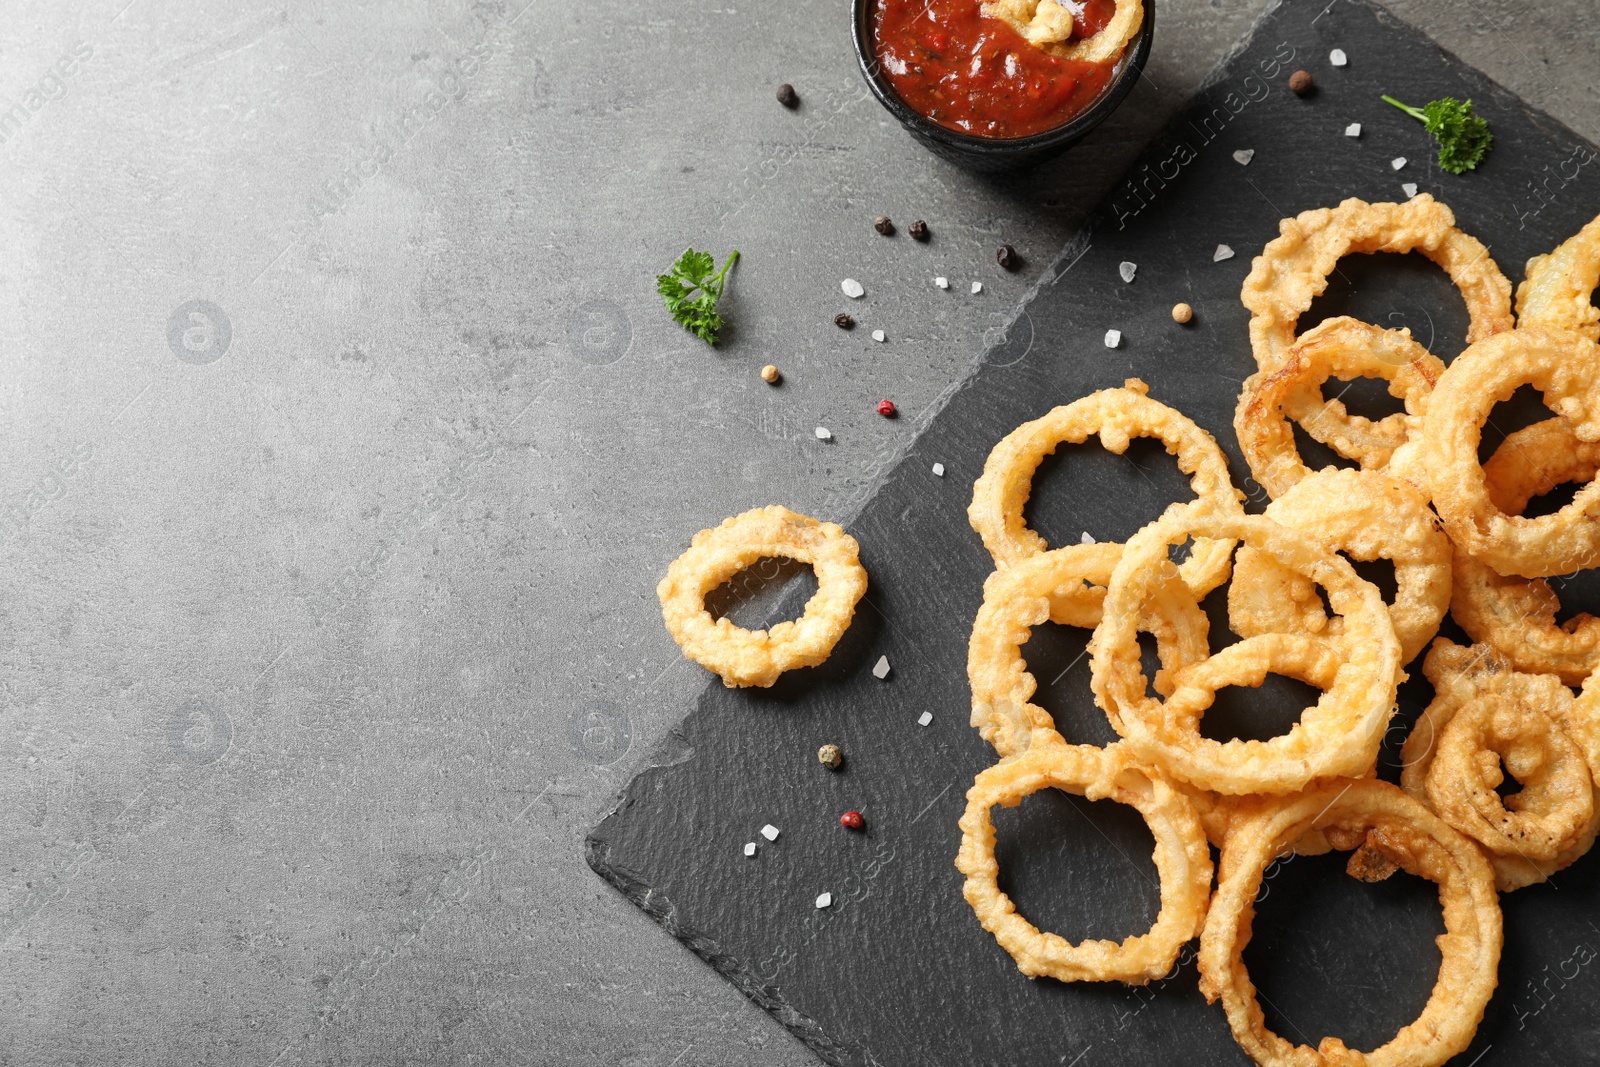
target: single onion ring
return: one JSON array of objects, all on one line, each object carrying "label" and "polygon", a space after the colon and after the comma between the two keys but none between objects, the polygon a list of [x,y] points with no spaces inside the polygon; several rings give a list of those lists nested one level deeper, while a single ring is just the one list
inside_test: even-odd
[{"label": "single onion ring", "polygon": [[[1047,542],[1024,523],[1023,510],[1031,491],[1031,483],[1041,461],[1062,443],[1081,443],[1095,433],[1108,452],[1123,454],[1134,436],[1159,439],[1189,477],[1197,498],[1222,512],[1242,515],[1241,495],[1232,485],[1226,459],[1212,435],[1175,410],[1147,397],[1147,385],[1138,379],[1128,379],[1124,387],[1098,391],[1015,428],[993,448],[975,485],[967,517],[1000,569],[1047,551]],[[1182,577],[1200,597],[1228,580],[1234,543],[1223,540],[1197,544],[1182,569]]]},{"label": "single onion ring", "polygon": [[[785,670],[822,664],[851,622],[856,605],[867,588],[867,576],[858,559],[858,543],[836,524],[820,522],[777,505],[748,511],[694,536],[690,548],[670,565],[657,590],[667,628],[688,658],[720,675],[726,687],[770,687]],[[784,557],[811,564],[819,585],[799,619],[781,622],[765,631],[749,631],[724,618],[713,620],[703,604],[707,593],[763,557]]]},{"label": "single onion ring", "polygon": [[[1543,881],[1587,853],[1600,827],[1595,798],[1595,772],[1581,747],[1567,734],[1574,698],[1555,676],[1520,673],[1485,645],[1462,647],[1442,638],[1436,641],[1423,666],[1437,694],[1421,715],[1402,749],[1402,787],[1453,826],[1479,843],[1495,869],[1498,888],[1505,892]],[[1522,786],[1521,791],[1502,800],[1495,790],[1505,778],[1501,763]]]},{"label": "single onion ring", "polygon": [[[1018,755],[1033,745],[1063,741],[1049,712],[1030,702],[1038,687],[1020,652],[1035,627],[1046,620],[1090,630],[1099,624],[1106,585],[1121,553],[1120,544],[1093,544],[1058,548],[991,574],[984,584],[984,599],[973,626],[969,643],[968,676],[972,693],[971,725],[1003,756]],[[1169,596],[1160,596],[1138,628],[1155,636],[1162,668],[1153,683],[1159,693],[1171,693],[1170,672],[1208,658],[1209,621],[1185,586],[1175,582]]]},{"label": "single onion ring", "polygon": [[1294,341],[1298,319],[1324,290],[1339,259],[1351,253],[1419,252],[1446,270],[1465,300],[1470,318],[1467,340],[1472,343],[1512,327],[1509,283],[1480,242],[1456,228],[1452,211],[1425,192],[1402,203],[1368,203],[1351,197],[1335,208],[1316,208],[1280,222],[1280,236],[1267,244],[1254,260],[1241,292],[1241,301],[1252,314],[1250,329],[1252,349],[1259,369],[1269,373],[1282,366]]},{"label": "single onion ring", "polygon": [[1422,423],[1421,453],[1433,502],[1456,545],[1501,574],[1540,577],[1594,566],[1600,557],[1600,482],[1590,482],[1557,514],[1528,518],[1508,515],[1493,504],[1477,455],[1483,426],[1496,402],[1508,399],[1520,385],[1530,384],[1544,394],[1545,403],[1568,421],[1579,440],[1600,441],[1600,346],[1575,332],[1526,327],[1502,333],[1470,346],[1449,365],[1430,397]]},{"label": "single onion ring", "polygon": [[1019,34],[1032,44],[1042,48],[1046,45],[1068,41],[1075,25],[1071,11],[1052,0],[989,0],[980,6],[982,16],[998,19],[1007,23]]},{"label": "single onion ring", "polygon": [[[1128,541],[1106,592],[1102,621],[1090,641],[1091,687],[1113,726],[1139,757],[1192,784],[1226,794],[1295,792],[1318,777],[1359,776],[1372,766],[1393,709],[1397,685],[1402,676],[1399,643],[1379,590],[1356,574],[1350,563],[1315,540],[1263,517],[1211,514],[1190,504],[1174,506]],[[1302,674],[1328,669],[1313,645],[1336,647],[1343,657],[1323,695],[1286,734],[1267,741],[1207,740],[1184,720],[1198,698],[1185,693],[1186,679],[1199,691],[1209,684],[1204,663],[1177,673],[1173,710],[1148,695],[1134,625],[1170,567],[1167,548],[1190,537],[1236,538],[1322,586],[1334,611],[1344,618],[1342,638],[1292,641],[1282,634],[1249,638],[1221,652],[1217,672],[1224,680],[1245,679],[1244,666],[1251,655],[1265,657],[1269,664],[1252,670],[1291,669]]]},{"label": "single onion ring", "polygon": [[[1262,1067],[1322,1067],[1362,1064],[1372,1067],[1437,1067],[1468,1047],[1496,986],[1504,929],[1492,871],[1475,844],[1392,784],[1369,779],[1323,783],[1290,798],[1253,798],[1242,802],[1220,860],[1219,884],[1208,913],[1199,951],[1200,988],[1209,1001],[1221,999],[1235,1040]],[[1437,981],[1420,1016],[1379,1049],[1364,1053],[1351,1051],[1335,1036],[1324,1037],[1316,1049],[1294,1045],[1268,1029],[1242,955],[1251,938],[1256,900],[1267,866],[1297,841],[1318,830],[1337,847],[1362,843],[1346,870],[1366,880],[1380,879],[1397,868],[1438,883],[1446,933],[1436,940],[1442,956]]]},{"label": "single onion ring", "polygon": [[[977,776],[960,822],[963,838],[955,865],[966,877],[962,893],[983,925],[1029,977],[1048,976],[1063,981],[1119,981],[1140,986],[1169,973],[1182,946],[1198,933],[1204,921],[1213,870],[1205,836],[1190,801],[1156,771],[1133,763],[1117,745],[1109,749],[1063,745],[1039,747],[990,767]],[[1012,901],[999,889],[994,830],[989,811],[996,804],[1013,807],[1029,794],[1052,786],[1094,800],[1108,799],[1136,808],[1148,824],[1156,842],[1153,856],[1161,882],[1161,909],[1150,931],[1121,941],[1086,940],[1073,945],[1057,934],[1041,932],[1018,913]]]},{"label": "single onion ring", "polygon": [[[1452,547],[1424,497],[1411,486],[1380,473],[1329,467],[1298,483],[1266,508],[1265,517],[1316,538],[1330,548],[1359,561],[1393,560],[1398,593],[1388,610],[1400,643],[1402,662],[1410,662],[1434,636],[1450,603]],[[1242,637],[1271,632],[1341,635],[1342,620],[1329,620],[1312,581],[1267,558],[1263,553],[1247,544],[1238,551],[1228,595],[1230,627]]]},{"label": "single onion ring", "polygon": [[1519,324],[1576,330],[1592,341],[1600,342],[1600,310],[1590,301],[1600,279],[1600,217],[1596,217],[1551,253],[1533,257],[1526,264],[1524,281],[1518,289],[1516,307]]},{"label": "single onion ring", "polygon": [[1058,58],[1087,63],[1106,63],[1116,61],[1122,54],[1128,43],[1137,35],[1143,24],[1144,13],[1142,0],[1115,0],[1115,10],[1110,20],[1094,35],[1077,41],[1052,43],[1044,46],[1044,50]]},{"label": "single onion ring", "polygon": [[[1488,643],[1518,670],[1533,674],[1556,674],[1567,686],[1580,686],[1600,665],[1600,619],[1584,612],[1558,625],[1559,599],[1546,580],[1502,576],[1458,548],[1454,553],[1451,616],[1475,642]],[[1506,515],[1520,515],[1530,500],[1565,482],[1591,482],[1600,471],[1600,443],[1580,442],[1564,419],[1554,417],[1508,435],[1483,467],[1491,502]]]},{"label": "single onion ring", "polygon": [[[1408,330],[1386,330],[1343,316],[1319,323],[1292,344],[1281,365],[1256,372],[1244,382],[1234,421],[1238,442],[1255,479],[1275,499],[1312,472],[1300,459],[1289,419],[1294,418],[1313,437],[1368,469],[1384,469],[1396,448],[1405,443],[1443,369],[1443,363],[1411,338]],[[1390,393],[1403,401],[1407,412],[1393,414],[1376,423],[1348,413],[1338,399],[1321,402],[1320,385],[1331,377],[1347,380],[1361,376],[1388,380]]]}]

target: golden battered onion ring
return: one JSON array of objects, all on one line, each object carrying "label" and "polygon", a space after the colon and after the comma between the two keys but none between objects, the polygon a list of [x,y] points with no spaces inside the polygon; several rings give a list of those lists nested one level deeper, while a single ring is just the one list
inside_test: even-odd
[{"label": "golden battered onion ring", "polygon": [[1592,302],[1592,295],[1600,281],[1600,217],[1597,217],[1552,252],[1531,258],[1526,264],[1524,281],[1517,291],[1516,307],[1519,325],[1576,330],[1592,341],[1600,342],[1600,310]]},{"label": "golden battered onion ring", "polygon": [[[1311,473],[1299,456],[1289,419],[1294,418],[1313,437],[1368,469],[1383,469],[1413,430],[1430,392],[1444,369],[1443,363],[1410,338],[1409,330],[1387,330],[1341,316],[1318,324],[1292,345],[1282,365],[1250,376],[1244,383],[1234,421],[1237,438],[1255,479],[1275,499]],[[1331,377],[1347,380],[1361,376],[1388,380],[1390,393],[1403,401],[1407,410],[1375,422],[1348,413],[1339,399],[1321,401],[1320,385]]]},{"label": "golden battered onion ring", "polygon": [[[1437,1067],[1468,1047],[1497,984],[1497,969],[1503,941],[1502,918],[1490,868],[1475,844],[1393,785],[1377,780],[1332,781],[1290,797],[1243,800],[1220,860],[1219,884],[1208,913],[1199,954],[1201,989],[1209,1001],[1221,1000],[1236,1042],[1262,1067],[1326,1067],[1361,1064],[1371,1067]],[[1295,1045],[1267,1029],[1242,955],[1251,938],[1255,902],[1267,866],[1298,840],[1315,830],[1341,845],[1364,844],[1347,869],[1360,878],[1382,877],[1396,867],[1438,883],[1446,933],[1436,940],[1442,955],[1437,982],[1420,1016],[1385,1045],[1364,1054],[1351,1051],[1336,1037],[1324,1037],[1316,1049]],[[1374,864],[1372,852],[1388,862]]]},{"label": "golden battered onion ring", "polygon": [[1512,327],[1509,283],[1480,242],[1456,228],[1452,210],[1425,193],[1402,203],[1368,203],[1351,197],[1336,208],[1312,209],[1280,222],[1280,236],[1267,244],[1255,259],[1241,292],[1241,300],[1251,313],[1250,331],[1252,348],[1259,370],[1270,373],[1283,366],[1295,338],[1298,320],[1324,288],[1339,259],[1351,253],[1420,252],[1445,270],[1465,299],[1470,319],[1467,341],[1475,342]]},{"label": "golden battered onion ring", "polygon": [[982,15],[1004,20],[1023,37],[1050,55],[1079,62],[1103,64],[1113,62],[1120,58],[1128,43],[1137,35],[1143,24],[1144,13],[1142,0],[1116,0],[1114,13],[1109,21],[1094,35],[1074,41],[1066,39],[1074,27],[1070,11],[1050,0],[990,0],[981,6]]},{"label": "golden battered onion ring", "polygon": [[[1305,535],[1260,516],[1231,516],[1208,513],[1191,505],[1176,505],[1128,541],[1106,592],[1102,621],[1090,641],[1091,686],[1112,724],[1139,757],[1192,784],[1226,794],[1295,792],[1317,777],[1361,776],[1375,761],[1402,676],[1399,643],[1379,590],[1356,574],[1349,562]],[[1147,693],[1134,624],[1171,568],[1167,548],[1190,537],[1239,539],[1323,587],[1333,610],[1345,619],[1339,641],[1268,635],[1246,639],[1215,656],[1213,668],[1204,663],[1177,673],[1171,710]],[[1208,702],[1201,695],[1210,684],[1254,684],[1247,672],[1290,671],[1313,682],[1332,681],[1320,700],[1285,734],[1267,741],[1206,740],[1185,720]],[[1328,678],[1331,648],[1344,658]],[[1251,656],[1264,657],[1268,665],[1248,663]]]},{"label": "golden battered onion ring", "polygon": [[[1090,630],[1100,622],[1104,588],[1121,553],[1120,544],[1064,546],[991,574],[985,583],[983,603],[974,623],[969,644],[968,675],[972,693],[971,725],[1003,756],[1018,755],[1032,745],[1062,741],[1049,712],[1030,702],[1038,686],[1022,657],[1021,647],[1029,640],[1032,628],[1047,620]],[[1171,693],[1169,676],[1173,670],[1207,659],[1209,621],[1186,587],[1174,581],[1173,595],[1161,597],[1138,627],[1154,635],[1163,669],[1153,683],[1159,693]]]},{"label": "golden battered onion ring", "polygon": [[[1130,761],[1120,745],[1107,749],[1062,744],[1036,748],[982,771],[969,791],[967,807],[960,821],[963,837],[955,866],[967,877],[962,892],[981,923],[1029,977],[1048,976],[1063,981],[1119,981],[1140,986],[1169,973],[1183,945],[1198,933],[1204,921],[1212,875],[1211,857],[1201,825],[1190,802],[1157,772]],[[1135,808],[1144,818],[1155,839],[1154,858],[1161,884],[1161,909],[1150,931],[1121,941],[1086,940],[1073,945],[1057,934],[1041,932],[1018,913],[1012,901],[999,889],[994,830],[989,811],[996,804],[1013,807],[1030,794],[1052,786],[1094,800],[1109,799]]]},{"label": "golden battered onion ring", "polygon": [[[1434,636],[1449,605],[1452,547],[1424,497],[1409,485],[1379,473],[1329,467],[1298,483],[1266,508],[1265,517],[1316,538],[1330,548],[1361,562],[1383,558],[1394,562],[1397,592],[1389,611],[1401,649],[1401,662],[1410,662]],[[1242,637],[1271,632],[1341,635],[1342,620],[1329,620],[1312,581],[1267,558],[1261,551],[1247,545],[1238,550],[1227,598],[1231,628]]]},{"label": "golden battered onion ring", "polygon": [[[976,483],[967,517],[1000,569],[1046,551],[1049,546],[1039,534],[1028,528],[1022,515],[1038,465],[1062,443],[1080,443],[1096,433],[1107,450],[1121,455],[1135,436],[1159,439],[1189,477],[1197,498],[1224,513],[1242,514],[1241,495],[1232,485],[1225,457],[1210,434],[1170,407],[1148,398],[1144,382],[1130,378],[1124,387],[1098,391],[1019,426],[994,446]],[[1197,544],[1181,575],[1199,597],[1227,581],[1234,543],[1227,540]]]},{"label": "golden battered onion ring", "polygon": [[[1457,548],[1455,558],[1450,614],[1474,641],[1489,644],[1518,670],[1533,674],[1555,674],[1568,686],[1580,686],[1600,665],[1600,619],[1584,612],[1558,625],[1555,619],[1561,603],[1546,580],[1502,576]],[[1553,418],[1509,434],[1483,468],[1492,504],[1507,515],[1520,515],[1531,499],[1564,482],[1591,482],[1600,471],[1600,443],[1580,442],[1564,419]]]},{"label": "golden battered onion ring", "polygon": [[[670,565],[657,590],[667,628],[688,658],[720,675],[726,687],[770,687],[785,670],[822,664],[851,622],[856,605],[867,588],[867,574],[859,562],[857,542],[836,524],[820,522],[777,505],[745,512],[694,536],[690,548]],[[763,557],[789,558],[812,565],[819,585],[800,618],[779,623],[769,630],[749,631],[724,618],[714,620],[704,606],[706,594]]]},{"label": "golden battered onion ring", "polygon": [[[1481,845],[1494,868],[1498,887],[1505,892],[1543,881],[1587,853],[1600,827],[1595,798],[1595,772],[1581,747],[1567,734],[1574,698],[1555,676],[1520,673],[1485,644],[1465,648],[1442,638],[1436,642],[1423,665],[1437,695],[1422,714],[1402,749],[1402,784],[1406,791]],[[1522,786],[1521,791],[1503,799],[1495,791],[1504,779],[1501,763]]]},{"label": "golden battered onion ring", "polygon": [[1422,424],[1421,454],[1434,504],[1456,545],[1501,574],[1540,577],[1594,566],[1600,557],[1600,483],[1590,482],[1557,514],[1528,518],[1508,515],[1493,504],[1477,455],[1482,428],[1496,402],[1506,400],[1523,384],[1530,384],[1544,394],[1545,403],[1568,421],[1579,440],[1600,440],[1600,346],[1572,331],[1555,331],[1529,327],[1503,333],[1470,346],[1450,364],[1431,395]]}]

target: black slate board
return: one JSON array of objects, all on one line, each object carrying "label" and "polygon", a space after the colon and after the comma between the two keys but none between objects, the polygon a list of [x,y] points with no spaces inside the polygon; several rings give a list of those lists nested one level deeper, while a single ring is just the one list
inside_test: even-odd
[{"label": "black slate board", "polygon": [[[995,758],[967,724],[965,644],[991,562],[964,520],[971,484],[995,440],[1054,405],[1133,376],[1216,434],[1255,510],[1265,505],[1236,449],[1230,423],[1240,381],[1253,369],[1238,287],[1281,217],[1344,199],[1399,200],[1406,180],[1453,206],[1461,226],[1482,239],[1515,283],[1527,257],[1552,247],[1600,210],[1597,150],[1363,0],[1316,1],[1272,9],[1110,195],[852,524],[873,583],[849,633],[825,666],[788,675],[770,691],[726,691],[713,678],[695,709],[588,840],[591,866],[832,1064],[1246,1064],[1220,1013],[1197,993],[1192,945],[1174,975],[1145,989],[1026,980],[976,922],[959,894],[956,823],[968,783]],[[1336,858],[1301,858],[1272,868],[1247,958],[1274,1030],[1313,1045],[1328,1032],[1370,1049],[1418,1014],[1433,980],[1441,922],[1432,886],[1404,874],[1374,888],[1344,877]],[[1553,879],[1505,898],[1507,937],[1499,991],[1462,1066],[1591,1062],[1600,1043],[1600,852]],[[1122,936],[1146,928],[1157,910],[1149,833],[1131,811],[1049,793],[997,814],[1007,889],[1036,924],[1070,936]],[[1123,458],[1090,445],[1064,449],[1041,471],[1029,517],[1051,542],[1125,538],[1187,488],[1160,446],[1136,443]],[[1339,312],[1403,326],[1445,358],[1461,349],[1466,315],[1444,275],[1418,257],[1349,257],[1301,326]],[[1042,696],[1069,740],[1103,744],[1113,737],[1088,694],[1084,633],[1044,626],[1025,649]],[[1488,162],[1464,178],[1440,172],[1422,127],[1377,99],[1382,91],[1419,104],[1443,94],[1472,99],[1498,138]],[[1304,701],[1292,682],[1272,678],[1260,691],[1226,691],[1205,722],[1222,736],[1271,736]],[[1432,693],[1414,669],[1380,766],[1394,780],[1396,747]],[[1487,443],[1541,415],[1524,396],[1496,413]],[[1561,590],[1568,602],[1600,609],[1600,586],[1582,575]],[[820,768],[813,752],[827,740],[843,744],[849,761],[839,775]],[[1284,85],[1296,66],[1314,72],[1318,93],[1298,99]],[[867,814],[865,834],[841,831],[836,818],[851,807]],[[1196,306],[1196,322],[1180,329],[1168,315],[1178,299]],[[791,617],[806,593],[791,586],[775,607]],[[1229,641],[1213,595],[1213,644]],[[881,653],[894,665],[886,682],[869,673]],[[1360,411],[1373,395],[1358,385],[1345,398]],[[1139,264],[1134,284],[1117,277],[1121,260]],[[783,831],[771,845],[756,833],[768,821]],[[1350,56],[1343,70],[1326,61],[1335,46]],[[1121,347],[1104,348],[1106,329],[1122,330]],[[1309,462],[1330,458],[1301,439]],[[745,841],[761,842],[757,859],[742,856]],[[834,896],[828,911],[812,905],[823,890]],[[745,603],[735,621],[760,623]],[[1238,255],[1212,262],[1221,242]]]}]

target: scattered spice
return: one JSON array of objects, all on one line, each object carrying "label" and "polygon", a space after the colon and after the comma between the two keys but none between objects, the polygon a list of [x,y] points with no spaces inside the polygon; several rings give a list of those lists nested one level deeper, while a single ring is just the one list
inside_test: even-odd
[{"label": "scattered spice", "polygon": [[792,84],[784,83],[779,85],[776,91],[776,98],[783,107],[793,110],[799,106],[799,98]]},{"label": "scattered spice", "polygon": [[881,680],[885,679],[890,672],[891,668],[886,655],[881,655],[879,659],[872,669],[872,674],[877,678]]},{"label": "scattered spice", "polygon": [[1008,271],[1015,270],[1020,264],[1020,258],[1012,245],[1004,244],[997,249],[996,254],[997,261],[1001,268]]},{"label": "scattered spice", "polygon": [[856,323],[853,317],[849,313],[841,312],[834,317],[834,321],[835,325],[842,329],[848,330],[853,329]]},{"label": "scattered spice", "polygon": [[1407,161],[1406,157],[1400,156],[1391,160],[1391,168],[1397,171],[1401,169],[1406,165]]},{"label": "scattered spice", "polygon": [[892,236],[896,231],[891,219],[885,215],[881,215],[876,217],[873,224],[875,230],[880,234],[884,236]]},{"label": "scattered spice", "polygon": [[822,441],[826,441],[832,438],[831,432],[825,427],[817,426],[814,431],[814,434],[817,439]]},{"label": "scattered spice", "polygon": [[885,331],[879,329],[872,332],[872,338],[876,341],[881,343],[886,341],[886,336]]},{"label": "scattered spice", "polygon": [[1334,48],[1329,53],[1329,61],[1332,66],[1343,68],[1348,62],[1346,54],[1342,49]]},{"label": "scattered spice", "polygon": [[769,364],[762,367],[760,371],[760,376],[762,380],[770,384],[776,384],[779,380],[781,376],[778,368],[774,365]]},{"label": "scattered spice", "polygon": [[919,726],[927,727],[933,720],[932,712],[924,711],[917,721]]},{"label": "scattered spice", "polygon": [[1408,199],[1416,196],[1418,192],[1418,187],[1416,183],[1402,183],[1402,189],[1405,193]]},{"label": "scattered spice", "polygon": [[1085,545],[1093,545],[1097,543],[1095,538],[1091,534],[1086,531],[1081,533],[1080,540],[1080,544]]},{"label": "scattered spice", "polygon": [[755,857],[757,853],[757,845],[753,842],[749,842],[744,845],[743,852],[746,857]]},{"label": "scattered spice", "polygon": [[779,829],[770,824],[766,824],[761,828],[760,833],[767,841],[771,842],[776,841],[780,834]]},{"label": "scattered spice", "polygon": [[1313,78],[1307,70],[1300,69],[1292,73],[1288,82],[1289,87],[1296,95],[1305,96],[1312,92],[1314,85]]},{"label": "scattered spice", "polygon": [[1232,157],[1236,162],[1242,166],[1248,165],[1251,161],[1255,153],[1255,149],[1241,149],[1233,152]]},{"label": "scattered spice", "polygon": [[1356,122],[1348,124],[1344,132],[1345,136],[1353,138],[1359,138],[1361,134],[1362,128],[1361,123]]},{"label": "scattered spice", "polygon": [[945,473],[945,468],[943,464],[937,462],[932,465],[931,469],[934,476],[943,477]]},{"label": "scattered spice", "polygon": [[1189,304],[1181,302],[1174,305],[1171,312],[1173,320],[1180,324],[1185,324],[1192,320],[1193,314],[1193,309]]},{"label": "scattered spice", "polygon": [[1233,249],[1228,244],[1218,244],[1213,256],[1213,261],[1218,262],[1233,258],[1235,254]]},{"label": "scattered spice", "polygon": [[1133,283],[1137,268],[1136,264],[1130,261],[1124,261],[1119,264],[1119,275],[1125,283]]},{"label": "scattered spice", "polygon": [[941,289],[948,289],[949,285],[948,278],[941,276],[934,278],[934,284]]},{"label": "scattered spice", "polygon": [[1121,332],[1116,329],[1108,329],[1104,336],[1104,345],[1109,349],[1114,349],[1118,347],[1122,338]]},{"label": "scattered spice", "polygon": [[982,282],[974,281],[971,285],[971,294],[978,294],[982,292],[983,286]]},{"label": "scattered spice", "polygon": [[929,230],[925,221],[919,219],[914,221],[907,230],[909,234],[915,241],[924,242],[929,239]]},{"label": "scattered spice", "polygon": [[875,409],[879,415],[888,418],[894,418],[897,413],[896,407],[892,401],[885,399],[879,401]]},{"label": "scattered spice", "polygon": [[816,898],[815,905],[817,909],[825,909],[831,906],[832,900],[831,893],[827,892],[823,892]]},{"label": "scattered spice", "polygon": [[843,765],[843,756],[842,749],[836,744],[829,743],[820,747],[817,754],[818,759],[820,763],[831,770],[837,770]]},{"label": "scattered spice", "polygon": [[841,283],[841,290],[848,297],[855,299],[861,298],[864,294],[864,288],[859,281],[852,278],[846,278]]},{"label": "scattered spice", "polygon": [[861,813],[855,810],[851,810],[842,814],[839,821],[841,826],[847,829],[858,831],[864,829],[864,819]]}]

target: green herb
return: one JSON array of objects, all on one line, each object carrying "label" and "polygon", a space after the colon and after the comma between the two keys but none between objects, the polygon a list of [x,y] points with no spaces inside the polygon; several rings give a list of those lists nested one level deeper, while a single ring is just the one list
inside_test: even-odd
[{"label": "green herb", "polygon": [[1486,121],[1473,113],[1471,101],[1462,102],[1448,97],[1432,101],[1421,109],[1408,106],[1385,94],[1382,99],[1424,123],[1426,129],[1439,144],[1439,164],[1445,170],[1459,175],[1476,167],[1491,146],[1493,139]]},{"label": "green herb", "polygon": [[709,344],[714,345],[725,320],[716,312],[716,305],[723,292],[726,275],[739,257],[739,251],[733,251],[720,270],[713,275],[715,260],[711,254],[688,248],[674,263],[670,272],[656,276],[657,288],[674,320]]}]

